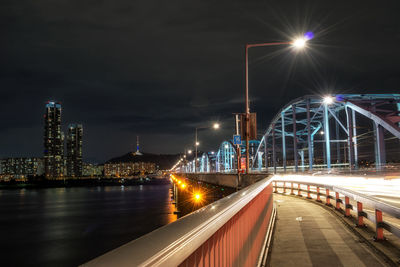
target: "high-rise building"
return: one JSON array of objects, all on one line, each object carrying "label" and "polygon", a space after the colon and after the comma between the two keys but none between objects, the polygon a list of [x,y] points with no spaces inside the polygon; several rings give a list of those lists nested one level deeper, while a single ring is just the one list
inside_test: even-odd
[{"label": "high-rise building", "polygon": [[71,124],[68,126],[67,147],[67,175],[70,177],[82,177],[82,146],[83,128],[81,124]]},{"label": "high-rise building", "polygon": [[62,149],[61,153],[62,157],[61,172],[62,176],[65,176],[67,174],[66,165],[66,159],[64,151],[65,143],[65,136],[64,132],[61,132],[61,142],[62,144],[61,149]]},{"label": "high-rise building", "polygon": [[41,158],[37,158],[6,158],[0,160],[0,177],[7,177],[15,179],[22,178],[26,178],[29,176],[36,176],[43,175],[44,171],[44,160]]},{"label": "high-rise building", "polygon": [[44,150],[45,170],[45,174],[46,178],[54,178],[62,176],[63,158],[63,145],[61,133],[61,103],[52,101],[49,101],[46,105],[46,109],[44,117],[45,124],[44,131]]}]

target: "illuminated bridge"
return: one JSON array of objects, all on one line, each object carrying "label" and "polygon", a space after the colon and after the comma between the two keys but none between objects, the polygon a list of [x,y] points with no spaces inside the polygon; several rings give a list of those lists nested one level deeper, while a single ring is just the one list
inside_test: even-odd
[{"label": "illuminated bridge", "polygon": [[[192,161],[181,160],[173,167],[171,177],[175,192],[184,192],[189,195],[203,186],[212,184],[237,188],[237,192],[210,204],[176,221],[93,260],[85,264],[89,266],[293,266],[397,266],[400,262],[400,182],[398,168],[400,156],[400,94],[381,94],[365,95],[345,94],[326,97],[307,96],[293,100],[282,108],[273,118],[262,138],[250,141],[250,174],[244,174],[239,161],[245,153],[245,143],[236,148],[232,140],[226,140],[214,151],[205,153]],[[201,196],[196,193],[195,199]]]}]

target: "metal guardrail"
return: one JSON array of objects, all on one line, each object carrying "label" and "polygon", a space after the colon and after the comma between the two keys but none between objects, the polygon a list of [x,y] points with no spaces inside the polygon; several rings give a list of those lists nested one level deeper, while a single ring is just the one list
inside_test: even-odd
[{"label": "metal guardrail", "polygon": [[265,250],[265,241],[270,239],[267,234],[271,229],[270,223],[274,218],[275,211],[273,206],[272,187],[271,179],[264,179],[254,184],[183,217],[176,221],[90,261],[82,266],[200,266],[255,266],[264,263],[266,257],[262,255]]},{"label": "metal guardrail", "polygon": [[[399,238],[400,238],[400,228],[388,222],[383,220],[383,213],[395,218],[400,219],[400,208],[391,205],[378,200],[372,197],[341,187],[317,183],[303,182],[296,180],[293,181],[289,180],[280,180],[274,179],[274,192],[278,192],[278,188],[283,189],[283,193],[286,193],[286,190],[290,190],[290,194],[294,195],[294,191],[297,191],[297,195],[301,196],[301,192],[307,192],[307,198],[312,199],[311,194],[316,195],[316,199],[318,202],[322,202],[320,196],[324,196],[326,205],[332,206],[331,199],[335,200],[335,209],[342,211],[345,216],[351,216],[350,210],[355,210],[357,214],[357,226],[362,227],[364,224],[363,219],[365,218],[375,224],[376,230],[375,228],[376,234],[375,238],[377,241],[385,239],[383,231],[384,229],[388,231]],[[364,210],[364,206],[375,210],[375,213],[368,212]],[[350,200],[354,200],[356,203],[356,207],[350,204]],[[301,185],[307,186],[306,190],[302,189]],[[340,198],[340,195],[344,196],[344,203],[342,198]],[[324,189],[325,193],[321,193],[321,189]],[[290,183],[290,187],[285,186]],[[279,187],[278,183],[283,184]],[[313,191],[311,187],[315,187]],[[344,208],[342,210],[342,203]],[[332,196],[331,193],[335,193]]]}]

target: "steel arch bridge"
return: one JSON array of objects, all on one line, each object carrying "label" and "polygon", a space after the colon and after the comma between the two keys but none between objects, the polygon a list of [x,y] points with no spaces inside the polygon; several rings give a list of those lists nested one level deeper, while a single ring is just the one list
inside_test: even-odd
[{"label": "steel arch bridge", "polygon": [[[198,163],[197,171],[195,169],[195,159],[179,165],[179,167],[177,166],[182,172],[189,173],[197,172],[201,173],[226,173],[237,172],[238,163],[237,160],[237,151],[235,146],[233,144],[231,139],[227,141],[223,141],[219,146],[216,152],[213,151],[209,152],[205,152],[197,159]],[[250,140],[249,144],[250,149],[251,161],[255,158],[255,153],[258,147],[259,147],[260,141],[256,140]],[[240,147],[241,155],[245,155],[245,150],[246,146],[244,142]]]},{"label": "steel arch bridge", "polygon": [[[392,138],[400,140],[400,94],[339,94],[326,97],[310,95],[295,99],[283,107],[274,117],[262,138],[255,154],[256,160],[252,160],[252,169],[264,170],[271,168],[276,172],[278,168],[284,171],[290,168],[295,171],[317,168],[343,167],[353,169],[358,169],[359,142],[367,133],[358,134],[358,121],[367,122],[372,126],[374,149],[375,166],[379,170],[386,164],[385,151],[385,135],[391,134]],[[317,158],[316,146],[322,147],[321,158]]]}]

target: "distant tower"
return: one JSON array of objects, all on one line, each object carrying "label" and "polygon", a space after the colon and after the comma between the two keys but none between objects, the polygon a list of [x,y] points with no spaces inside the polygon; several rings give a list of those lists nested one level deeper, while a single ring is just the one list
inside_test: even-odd
[{"label": "distant tower", "polygon": [[68,126],[67,147],[67,175],[70,177],[78,177],[82,176],[82,144],[83,132],[83,128],[81,124],[71,124]]},{"label": "distant tower", "polygon": [[137,146],[136,147],[137,149],[135,153],[132,154],[134,155],[143,155],[139,150],[139,136],[137,136]]},{"label": "distant tower", "polygon": [[63,145],[61,133],[61,103],[52,101],[48,101],[46,105],[46,109],[44,117],[45,126],[44,129],[44,148],[45,170],[45,174],[46,178],[51,178],[60,177],[62,173],[63,159]]}]

